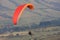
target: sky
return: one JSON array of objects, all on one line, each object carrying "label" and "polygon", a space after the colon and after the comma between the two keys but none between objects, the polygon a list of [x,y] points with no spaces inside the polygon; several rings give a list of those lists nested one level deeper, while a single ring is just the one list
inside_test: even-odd
[{"label": "sky", "polygon": [[34,6],[34,10],[32,11],[28,9],[28,8],[24,10],[23,15],[22,13],[20,20],[19,18],[19,23],[17,25],[21,26],[25,25],[23,26],[28,25],[29,25],[29,26],[34,23],[36,24],[40,24],[38,23],[45,21],[49,21],[53,20],[60,19],[60,0],[0,0],[0,26],[2,24],[6,25],[4,24],[13,24],[12,21],[13,14],[18,5],[21,5],[27,3],[32,3]]}]

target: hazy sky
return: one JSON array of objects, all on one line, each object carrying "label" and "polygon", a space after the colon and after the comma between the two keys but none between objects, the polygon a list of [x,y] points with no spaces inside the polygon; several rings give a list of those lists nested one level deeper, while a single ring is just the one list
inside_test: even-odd
[{"label": "hazy sky", "polygon": [[23,25],[31,25],[33,23],[38,24],[42,21],[45,21],[54,20],[58,18],[60,18],[60,0],[0,0],[0,24],[12,24],[12,18],[14,11],[18,5],[19,5],[27,3],[32,3],[33,4],[35,9],[32,11],[28,9],[25,10],[21,16],[20,20],[19,21],[18,25],[22,26]]}]

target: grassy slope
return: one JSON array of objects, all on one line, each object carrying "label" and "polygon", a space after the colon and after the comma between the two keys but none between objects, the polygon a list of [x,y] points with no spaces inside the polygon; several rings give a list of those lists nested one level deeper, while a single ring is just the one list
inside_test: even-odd
[{"label": "grassy slope", "polygon": [[[29,31],[18,32],[14,32],[11,34],[15,34],[19,33],[20,35],[20,37],[5,37],[2,39],[7,38],[6,40],[27,40],[31,39],[38,40],[59,40],[60,38],[60,27],[46,27],[48,28],[43,28],[33,29],[31,30],[33,34],[32,37],[27,34],[28,32]],[[4,35],[6,35],[5,33]],[[57,31],[57,29],[58,29],[58,30]],[[2,35],[3,35],[3,34],[2,33]]]}]

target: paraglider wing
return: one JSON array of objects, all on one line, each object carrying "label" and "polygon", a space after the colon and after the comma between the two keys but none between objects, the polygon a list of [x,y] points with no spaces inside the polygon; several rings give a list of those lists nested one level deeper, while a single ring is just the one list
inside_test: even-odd
[{"label": "paraglider wing", "polygon": [[21,15],[25,8],[29,8],[29,9],[33,10],[34,8],[32,4],[24,4],[19,6],[18,6],[15,11],[12,19],[14,25],[16,25]]}]

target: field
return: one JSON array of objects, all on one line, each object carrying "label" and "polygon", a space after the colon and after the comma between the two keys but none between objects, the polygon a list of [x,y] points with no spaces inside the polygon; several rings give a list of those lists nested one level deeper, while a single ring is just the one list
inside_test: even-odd
[{"label": "field", "polygon": [[[2,34],[0,35],[0,40],[60,40],[60,27],[45,27],[45,28],[37,28],[37,29],[33,29],[31,31],[33,35],[32,36],[28,35],[28,31],[23,31],[23,32],[14,32],[9,34],[9,35],[7,35],[8,33],[7,34],[4,34],[4,35]],[[19,34],[19,35],[16,35],[16,34]],[[2,35],[3,35],[3,36]],[[5,35],[5,36],[4,35]],[[7,36],[6,35],[7,35]]]}]

